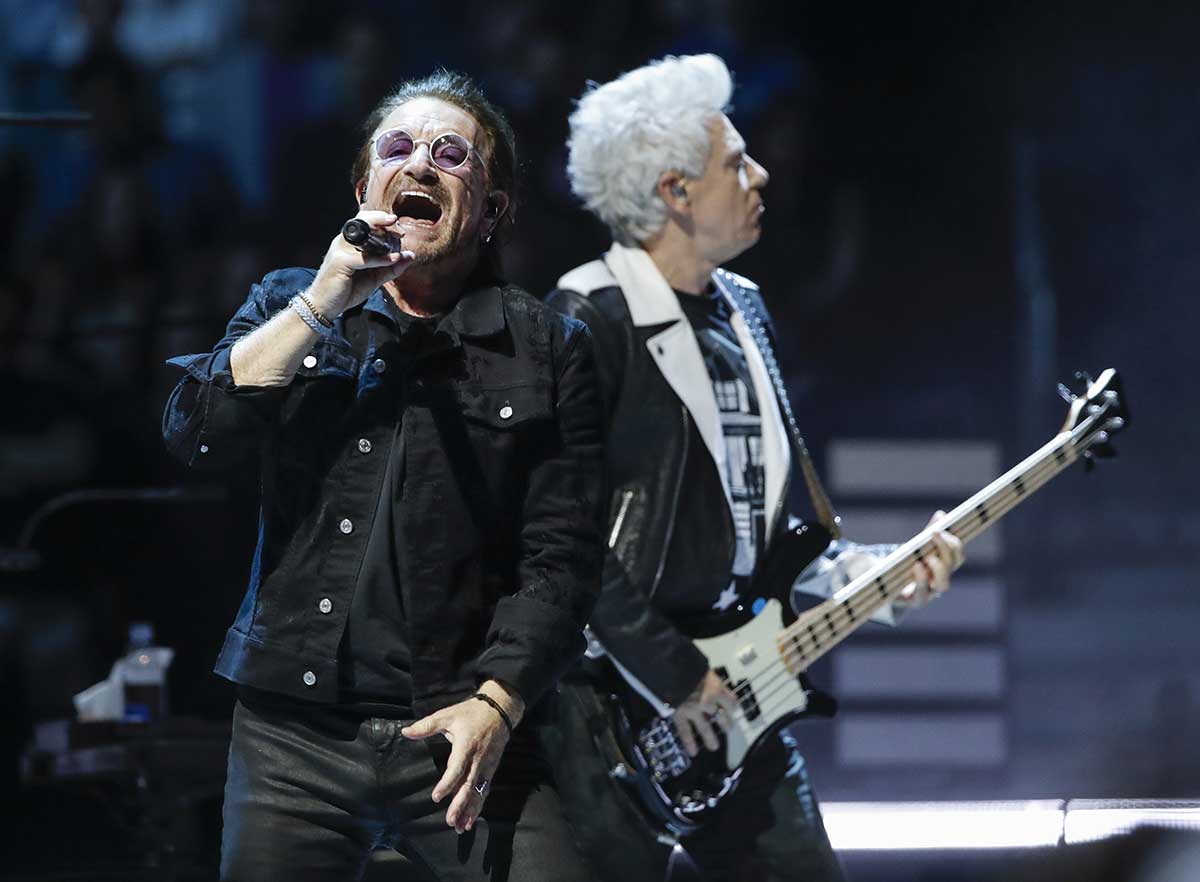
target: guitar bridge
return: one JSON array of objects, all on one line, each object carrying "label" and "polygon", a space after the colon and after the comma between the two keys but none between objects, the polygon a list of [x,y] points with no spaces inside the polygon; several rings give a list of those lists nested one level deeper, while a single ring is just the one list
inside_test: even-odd
[{"label": "guitar bridge", "polygon": [[683,749],[671,721],[667,718],[660,718],[641,732],[638,741],[647,764],[656,781],[660,782],[678,777],[691,767],[691,759]]}]

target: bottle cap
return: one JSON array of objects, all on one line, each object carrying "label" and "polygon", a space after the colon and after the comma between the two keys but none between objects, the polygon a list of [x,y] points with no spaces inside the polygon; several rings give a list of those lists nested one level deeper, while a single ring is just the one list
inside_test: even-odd
[{"label": "bottle cap", "polygon": [[129,626],[129,646],[131,649],[142,648],[150,646],[154,643],[154,628],[152,623],[141,621],[131,622]]}]

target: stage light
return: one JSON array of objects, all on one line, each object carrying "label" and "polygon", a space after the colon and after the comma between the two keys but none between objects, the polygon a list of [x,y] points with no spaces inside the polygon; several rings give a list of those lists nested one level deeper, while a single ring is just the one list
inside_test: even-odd
[{"label": "stage light", "polygon": [[1038,848],[1092,841],[1126,833],[1143,826],[1150,826],[1200,831],[1200,801],[1036,800],[1032,801],[957,802],[822,802],[822,811],[832,846],[838,850],[909,850],[932,849],[957,850]]},{"label": "stage light", "polygon": [[1059,844],[1063,830],[1064,803],[1061,799],[1040,801],[924,803],[822,803],[822,809],[827,830],[834,848],[839,850],[888,849],[969,849],[1049,847]]},{"label": "stage light", "polygon": [[1123,834],[1143,826],[1200,831],[1200,803],[1176,801],[1073,800],[1068,803],[1063,836],[1068,844],[1093,841]]}]

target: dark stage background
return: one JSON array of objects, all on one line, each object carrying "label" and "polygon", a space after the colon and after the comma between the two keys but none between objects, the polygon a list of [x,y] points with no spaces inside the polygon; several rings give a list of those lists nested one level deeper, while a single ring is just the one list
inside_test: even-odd
[{"label": "dark stage background", "polygon": [[[781,332],[784,361],[802,429],[829,472],[837,451],[876,441],[880,469],[932,444],[1006,468],[1051,437],[1066,414],[1053,386],[1079,369],[1120,369],[1134,416],[1116,461],[1087,476],[1075,469],[1005,522],[998,551],[972,561],[961,577],[986,607],[938,629],[863,633],[858,660],[916,658],[965,658],[930,691],[873,691],[829,661],[816,679],[851,684],[842,720],[811,726],[808,759],[826,800],[1200,797],[1197,552],[1200,482],[1192,457],[1200,437],[1195,386],[1200,270],[1200,12],[1183,4],[689,2],[512,2],[308,4],[278,0],[0,0],[0,113],[90,112],[91,125],[0,125],[0,374],[6,394],[0,440],[0,636],[5,804],[11,866],[29,869],[120,857],[140,847],[114,819],[102,787],[83,796],[19,785],[17,760],[36,722],[70,715],[72,694],[105,676],[134,620],[150,620],[177,656],[170,678],[172,710],[190,717],[226,720],[233,693],[209,671],[241,595],[255,531],[253,471],[206,484],[167,460],[157,432],[162,405],[176,378],[163,359],[209,348],[253,281],[279,265],[317,265],[329,239],[354,208],[349,173],[363,116],[393,82],[443,65],[473,74],[512,116],[522,153],[524,199],[507,259],[510,278],[537,294],[607,245],[606,233],[576,205],[564,177],[566,117],[588,79],[603,81],[661,54],[717,51],[736,74],[734,121],[771,174],[762,242],[730,266],[760,282]],[[876,493],[833,475],[851,538],[962,499],[953,481]],[[928,747],[886,741],[924,741],[920,719],[947,721]],[[93,491],[38,515],[41,506],[71,491]],[[918,878],[865,866],[869,878]],[[147,498],[139,488],[184,488]]]}]

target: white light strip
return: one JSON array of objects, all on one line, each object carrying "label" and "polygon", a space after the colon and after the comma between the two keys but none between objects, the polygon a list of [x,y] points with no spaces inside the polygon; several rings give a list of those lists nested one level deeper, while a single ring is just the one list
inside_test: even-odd
[{"label": "white light strip", "polygon": [[1040,800],[1034,801],[958,802],[827,802],[820,804],[831,843],[836,850],[883,850],[1035,848],[1097,840],[1125,833],[1143,825],[1200,830],[1200,802],[1096,800]]},{"label": "white light strip", "polygon": [[1110,803],[1106,806],[1104,801],[1088,801],[1088,805],[1081,805],[1079,800],[1069,803],[1064,827],[1065,841],[1070,844],[1093,841],[1123,834],[1143,826],[1178,829],[1200,830],[1200,805],[1181,803],[1164,803],[1157,805],[1150,803]]},{"label": "white light strip", "polygon": [[974,849],[1047,847],[1059,844],[1063,829],[1064,803],[1060,800],[1017,802],[864,803],[822,803],[822,811],[832,846],[838,850]]}]

